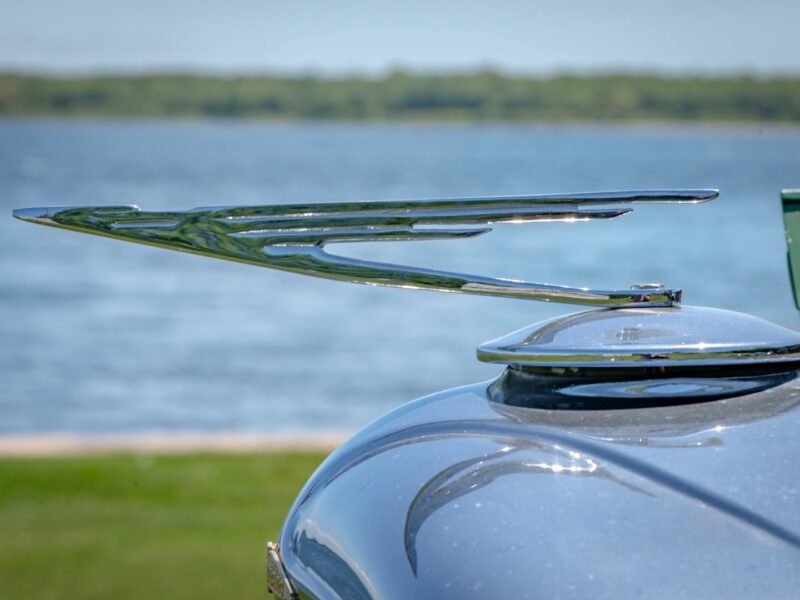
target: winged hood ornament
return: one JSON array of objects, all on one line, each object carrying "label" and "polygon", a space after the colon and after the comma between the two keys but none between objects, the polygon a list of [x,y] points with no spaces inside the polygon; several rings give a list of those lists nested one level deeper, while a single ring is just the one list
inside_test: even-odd
[{"label": "winged hood ornament", "polygon": [[[30,208],[13,212],[21,220],[308,275],[358,283],[591,305],[597,309],[547,320],[478,346],[478,360],[507,365],[498,379],[439,392],[403,406],[372,422],[339,448],[315,471],[288,513],[278,542],[267,545],[268,587],[278,598],[399,597],[471,598],[569,594],[591,598],[601,588],[626,598],[654,588],[671,597],[726,595],[770,585],[765,595],[790,598],[798,586],[798,495],[784,492],[794,485],[800,393],[800,333],[753,316],[725,310],[681,305],[681,290],[653,284],[626,290],[597,290],[459,274],[347,258],[325,251],[329,243],[455,239],[487,233],[491,223],[609,219],[631,212],[630,204],[662,202],[695,203],[717,198],[717,190],[664,190],[413,201],[252,206],[147,213],[133,206]],[[794,283],[800,280],[800,194],[786,191],[783,204]],[[619,570],[619,555],[632,560],[633,568]],[[757,472],[759,485],[741,485]]]},{"label": "winged hood ornament", "polygon": [[176,250],[325,278],[374,285],[422,289],[605,307],[669,306],[680,301],[682,291],[655,285],[636,286],[626,290],[597,290],[461,274],[347,258],[326,252],[326,245],[350,242],[438,240],[474,237],[492,231],[487,225],[504,222],[579,221],[616,218],[632,211],[631,203],[698,203],[718,197],[715,189],[610,192],[402,201],[300,204],[198,208],[185,211],[149,212],[132,206],[60,207],[17,209],[13,216],[26,221]]}]

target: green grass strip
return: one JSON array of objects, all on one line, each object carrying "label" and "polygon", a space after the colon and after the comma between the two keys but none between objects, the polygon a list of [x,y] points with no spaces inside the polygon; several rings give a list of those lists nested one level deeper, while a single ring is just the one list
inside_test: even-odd
[{"label": "green grass strip", "polygon": [[308,453],[270,453],[241,455],[118,455],[97,457],[0,459],[0,579],[3,599],[113,598],[228,599],[265,597],[263,549],[267,540],[275,540],[293,499],[325,455]]}]

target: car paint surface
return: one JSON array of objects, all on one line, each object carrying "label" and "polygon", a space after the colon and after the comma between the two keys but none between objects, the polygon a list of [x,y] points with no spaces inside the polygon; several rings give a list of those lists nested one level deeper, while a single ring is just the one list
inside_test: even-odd
[{"label": "car paint surface", "polygon": [[490,400],[488,382],[450,390],[410,402],[372,423],[331,455],[308,482],[288,515],[280,541],[285,568],[301,595],[322,598],[560,598],[795,597],[800,589],[800,438],[800,381],[794,378],[769,390],[728,399],[652,408],[604,410],[545,410],[510,406]]}]

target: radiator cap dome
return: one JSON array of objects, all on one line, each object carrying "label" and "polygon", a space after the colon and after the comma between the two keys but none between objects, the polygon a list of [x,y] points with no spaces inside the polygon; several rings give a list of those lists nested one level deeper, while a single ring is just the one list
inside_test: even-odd
[{"label": "radiator cap dome", "polygon": [[685,306],[662,308],[634,308],[587,311],[541,322],[480,345],[477,351],[479,361],[531,367],[594,368],[679,367],[722,367],[800,362],[800,332],[776,324],[754,316],[721,309]]}]

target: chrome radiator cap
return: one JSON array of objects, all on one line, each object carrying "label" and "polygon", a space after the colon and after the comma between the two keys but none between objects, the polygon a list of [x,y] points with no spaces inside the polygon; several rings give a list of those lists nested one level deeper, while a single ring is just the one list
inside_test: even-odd
[{"label": "chrome radiator cap", "polygon": [[564,374],[577,374],[582,369],[615,369],[648,367],[669,368],[700,367],[734,367],[800,362],[800,332],[770,322],[755,316],[722,309],[687,306],[656,308],[628,308],[590,311],[564,316],[538,323],[480,345],[476,353],[480,361],[528,367],[564,370]]}]

